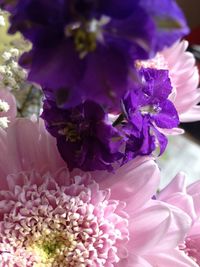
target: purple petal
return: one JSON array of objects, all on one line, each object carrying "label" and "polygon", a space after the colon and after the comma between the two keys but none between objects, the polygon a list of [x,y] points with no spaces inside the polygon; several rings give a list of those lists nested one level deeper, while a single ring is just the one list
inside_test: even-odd
[{"label": "purple petal", "polygon": [[157,139],[159,143],[160,153],[159,151],[159,156],[162,155],[165,150],[168,143],[168,140],[165,135],[160,132],[159,131],[159,130],[152,126],[152,130],[153,130]]},{"label": "purple petal", "polygon": [[161,110],[159,113],[153,116],[153,119],[158,127],[163,128],[170,129],[178,126],[179,122],[179,119],[178,114],[175,108],[175,107],[171,101],[167,100],[165,100],[160,104]]},{"label": "purple petal", "polygon": [[[169,72],[166,70],[161,70],[150,68],[142,68],[140,71],[140,75],[145,78],[144,87],[144,91],[149,97],[153,97],[150,100],[152,104],[158,100],[156,99],[163,100],[161,99],[165,99],[168,97],[172,90],[172,87],[171,82],[169,76]],[[146,81],[146,85],[145,83]]]},{"label": "purple petal", "polygon": [[103,14],[107,15],[113,18],[122,19],[130,16],[135,9],[138,8],[138,4],[137,1],[129,0],[127,0],[124,2],[120,0],[100,0],[99,3],[100,7],[99,8]]},{"label": "purple petal", "polygon": [[163,49],[165,46],[171,46],[175,41],[188,34],[189,30],[184,16],[183,13],[174,0],[140,0],[140,4],[152,18],[157,28],[155,42],[155,50],[159,51]]}]

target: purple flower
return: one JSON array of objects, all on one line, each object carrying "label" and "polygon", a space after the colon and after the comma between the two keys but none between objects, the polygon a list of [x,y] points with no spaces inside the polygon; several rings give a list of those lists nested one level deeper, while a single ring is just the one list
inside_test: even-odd
[{"label": "purple flower", "polygon": [[21,65],[30,68],[29,77],[31,81],[38,82],[41,86],[46,88],[45,92],[52,91],[55,100],[59,99],[58,104],[67,107],[75,106],[88,99],[97,101],[102,104],[117,109],[120,105],[120,99],[127,90],[129,77],[134,74],[133,61],[137,59],[147,59],[165,46],[168,46],[188,32],[187,26],[182,13],[173,0],[128,0],[124,1],[118,0],[56,0],[52,1],[42,0],[20,0],[10,1],[0,0],[0,6],[11,12],[11,26],[9,32],[13,33],[19,31],[32,42],[33,46],[32,50],[21,57]]},{"label": "purple flower", "polygon": [[172,90],[170,79],[169,79],[167,70],[159,70],[147,68],[147,69],[142,68],[139,72],[141,77],[142,84],[135,84],[130,92],[126,94],[123,100],[123,105],[125,116],[127,121],[123,127],[124,130],[128,138],[126,145],[125,161],[128,161],[138,155],[147,155],[156,149],[156,139],[160,146],[160,154],[164,153],[167,143],[167,139],[161,131],[161,128],[166,129],[170,129],[175,127],[179,124],[179,120],[177,112],[172,102],[168,98]]},{"label": "purple flower", "polygon": [[155,33],[155,37],[154,49],[155,51],[159,51],[163,49],[163,48],[167,46],[171,46],[172,44],[178,40],[183,36],[187,34],[188,30],[187,26],[186,25],[185,18],[181,10],[177,6],[176,1],[172,0],[140,0],[140,4],[148,14],[152,17],[157,28],[157,30]]},{"label": "purple flower", "polygon": [[63,110],[57,107],[53,101],[45,101],[44,103],[44,110],[42,114],[42,117],[45,121],[47,129],[57,140],[57,145],[62,158],[66,161],[69,168],[71,170],[75,168],[79,168],[85,171],[104,170],[112,171],[113,169],[112,164],[122,158],[123,154],[118,151],[122,142],[122,138],[116,129],[109,122],[104,110],[96,103],[89,100],[74,108]]}]

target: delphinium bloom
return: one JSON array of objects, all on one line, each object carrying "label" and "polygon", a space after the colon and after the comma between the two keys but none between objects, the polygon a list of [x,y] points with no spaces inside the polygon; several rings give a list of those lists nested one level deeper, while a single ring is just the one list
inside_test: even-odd
[{"label": "delphinium bloom", "polygon": [[173,89],[170,98],[174,104],[178,113],[181,122],[188,122],[200,120],[200,106],[197,106],[200,100],[200,89],[198,88],[199,84],[199,75],[198,70],[196,65],[195,67],[195,59],[192,53],[186,51],[188,47],[188,42],[184,40],[175,43],[174,45],[169,48],[163,50],[162,52],[158,53],[154,59],[147,61],[143,61],[141,65],[144,67],[149,67],[159,69],[165,69],[169,71],[169,75]]},{"label": "delphinium bloom", "polygon": [[8,127],[9,122],[11,122],[16,116],[17,111],[16,106],[16,104],[14,96],[8,91],[4,89],[0,89],[0,128],[4,128]]},{"label": "delphinium bloom", "polygon": [[200,266],[200,205],[199,201],[200,197],[200,182],[198,181],[188,186],[186,184],[186,176],[184,173],[180,173],[156,196],[160,200],[166,202],[177,207],[181,209],[185,212],[190,216],[192,220],[192,224],[185,238],[183,243],[180,243],[179,248],[183,251],[196,262],[197,266]]},{"label": "delphinium bloom", "polygon": [[29,1],[19,0],[11,1],[0,0],[0,6],[11,13],[10,22],[11,22],[10,33],[14,33],[19,30],[26,38],[32,42],[33,46],[30,52],[23,55],[21,59],[21,64],[30,69],[29,76],[30,80],[38,83],[43,87],[52,90],[59,99],[59,104],[70,106],[74,106],[89,98],[109,106],[116,108],[120,104],[119,100],[123,95],[127,88],[128,84],[128,76],[132,77],[134,75],[133,66],[133,61],[137,59],[146,59],[162,49],[166,46],[169,46],[188,32],[184,16],[174,0],[163,0],[162,2],[157,0],[146,1],[142,0],[125,1],[101,0],[84,0],[44,1],[34,0]]},{"label": "delphinium bloom", "polygon": [[64,110],[57,107],[55,102],[46,100],[44,103],[42,117],[45,121],[48,130],[57,140],[57,146],[63,158],[67,163],[70,170],[74,168],[79,168],[85,171],[98,170],[113,170],[112,163],[113,163],[121,159],[123,155],[119,150],[123,140],[116,128],[113,127],[102,107],[97,103],[88,100],[74,108]]},{"label": "delphinium bloom", "polygon": [[125,120],[123,128],[124,131],[127,136],[125,151],[125,161],[129,160],[138,155],[148,155],[157,148],[156,140],[157,141],[160,148],[160,154],[164,153],[167,143],[167,139],[160,129],[171,129],[178,126],[179,120],[177,112],[172,102],[168,99],[171,92],[172,88],[168,72],[167,70],[159,70],[148,68],[141,68],[139,72],[141,77],[141,83],[136,84],[131,88],[129,93],[123,98],[123,104]]},{"label": "delphinium bloom", "polygon": [[56,150],[54,140],[44,129],[43,124],[24,119],[18,119],[8,127],[6,131],[0,130],[0,142],[4,157],[0,156],[0,173],[1,177],[0,184],[0,261],[2,267],[9,266],[23,267],[36,266],[101,266],[157,266],[164,267],[170,265],[180,267],[188,267],[195,266],[185,253],[176,248],[178,243],[182,241],[191,223],[189,216],[179,209],[151,198],[155,193],[159,183],[159,170],[153,160],[149,158],[139,158],[122,167],[114,174],[109,174],[105,172],[96,172],[92,174],[80,172],[69,173],[63,164]]},{"label": "delphinium bloom", "polygon": [[161,155],[164,151],[167,144],[167,139],[160,129],[171,129],[178,126],[179,120],[177,112],[173,104],[168,98],[171,93],[172,89],[167,70],[159,70],[147,68],[143,68],[138,72],[142,83],[133,83],[128,92],[124,97],[121,104],[122,108],[118,115],[113,115],[114,119],[110,119],[111,114],[106,113],[106,109],[103,109],[98,103],[91,101],[86,101],[82,104],[70,109],[64,109],[57,107],[56,102],[52,100],[52,95],[48,95],[48,98],[44,102],[42,117],[45,121],[47,129],[57,140],[58,149],[62,157],[67,163],[70,169],[79,168],[85,171],[100,170],[106,170],[111,171],[116,168],[139,155],[150,155],[159,146]]}]

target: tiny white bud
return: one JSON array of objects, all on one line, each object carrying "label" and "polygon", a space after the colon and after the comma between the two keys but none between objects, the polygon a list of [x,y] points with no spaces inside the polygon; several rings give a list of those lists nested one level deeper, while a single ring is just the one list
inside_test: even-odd
[{"label": "tiny white bud", "polygon": [[15,71],[18,71],[19,67],[18,63],[16,61],[12,61],[11,64],[11,69]]},{"label": "tiny white bud", "polygon": [[10,49],[10,53],[11,53],[13,57],[18,57],[19,55],[19,50],[16,48],[12,48]]},{"label": "tiny white bud", "polygon": [[5,65],[1,65],[0,68],[0,72],[1,74],[5,74],[6,72],[6,66]]},{"label": "tiny white bud", "polygon": [[10,68],[6,70],[6,74],[8,77],[12,77],[13,75],[13,73],[10,69]]},{"label": "tiny white bud", "polygon": [[8,103],[7,102],[0,99],[0,112],[7,112],[9,109],[10,108]]},{"label": "tiny white bud", "polygon": [[7,117],[1,117],[0,120],[0,127],[4,129],[8,127],[8,125],[9,121]]},{"label": "tiny white bud", "polygon": [[8,60],[10,60],[11,56],[12,56],[10,52],[5,51],[2,55],[2,58],[7,61]]},{"label": "tiny white bud", "polygon": [[17,86],[17,84],[16,80],[12,77],[6,77],[4,80],[4,84],[7,86],[13,87]]}]

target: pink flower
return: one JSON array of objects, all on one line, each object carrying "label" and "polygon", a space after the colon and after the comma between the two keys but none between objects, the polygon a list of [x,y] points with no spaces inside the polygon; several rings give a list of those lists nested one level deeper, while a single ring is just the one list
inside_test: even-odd
[{"label": "pink flower", "polygon": [[20,118],[11,124],[6,131],[0,130],[0,145],[4,156],[0,155],[0,172],[1,176],[0,185],[0,261],[2,267],[11,266],[18,267],[41,266],[106,267],[153,267],[157,266],[162,267],[172,266],[181,267],[187,267],[196,266],[183,251],[177,250],[177,245],[183,241],[185,234],[191,226],[191,220],[189,216],[176,207],[151,199],[155,193],[159,183],[159,171],[154,161],[148,158],[138,158],[121,167],[115,174],[109,174],[105,172],[84,173],[77,170],[70,174],[60,159],[54,142],[45,130],[43,124]]},{"label": "pink flower", "polygon": [[[143,61],[138,63],[139,67],[141,65],[145,67],[148,67],[160,69],[165,69],[169,70],[169,74],[173,88],[172,95],[171,93],[170,99],[174,104],[178,112],[179,116],[181,122],[185,122],[196,121],[200,120],[200,106],[196,106],[200,101],[200,89],[198,88],[199,82],[199,75],[197,67],[195,65],[195,59],[192,53],[186,51],[188,45],[187,41],[183,40],[174,44],[174,45],[157,54],[155,58],[147,61]],[[178,133],[181,132],[180,130],[176,132]],[[174,133],[177,131],[175,129]]]},{"label": "pink flower", "polygon": [[198,88],[199,84],[199,75],[197,67],[195,65],[195,59],[192,53],[185,51],[188,47],[188,41],[182,41],[176,43],[171,47],[163,51],[162,54],[168,67],[170,76],[174,91],[171,97],[178,112],[179,116],[181,122],[185,122],[196,121],[200,120],[200,106],[196,106],[200,101],[200,89]]},{"label": "pink flower", "polygon": [[180,248],[198,264],[197,266],[200,266],[200,180],[194,183],[189,186],[186,186],[186,178],[184,173],[180,173],[159,193],[158,198],[160,200],[166,202],[177,207],[181,209],[189,215],[192,220],[192,225],[188,232],[186,238],[185,236],[184,244],[180,244]]},{"label": "pink flower", "polygon": [[7,127],[9,122],[10,122],[14,119],[15,119],[17,112],[16,106],[16,102],[14,97],[9,91],[4,89],[0,89],[0,126],[1,128],[5,128]]}]

